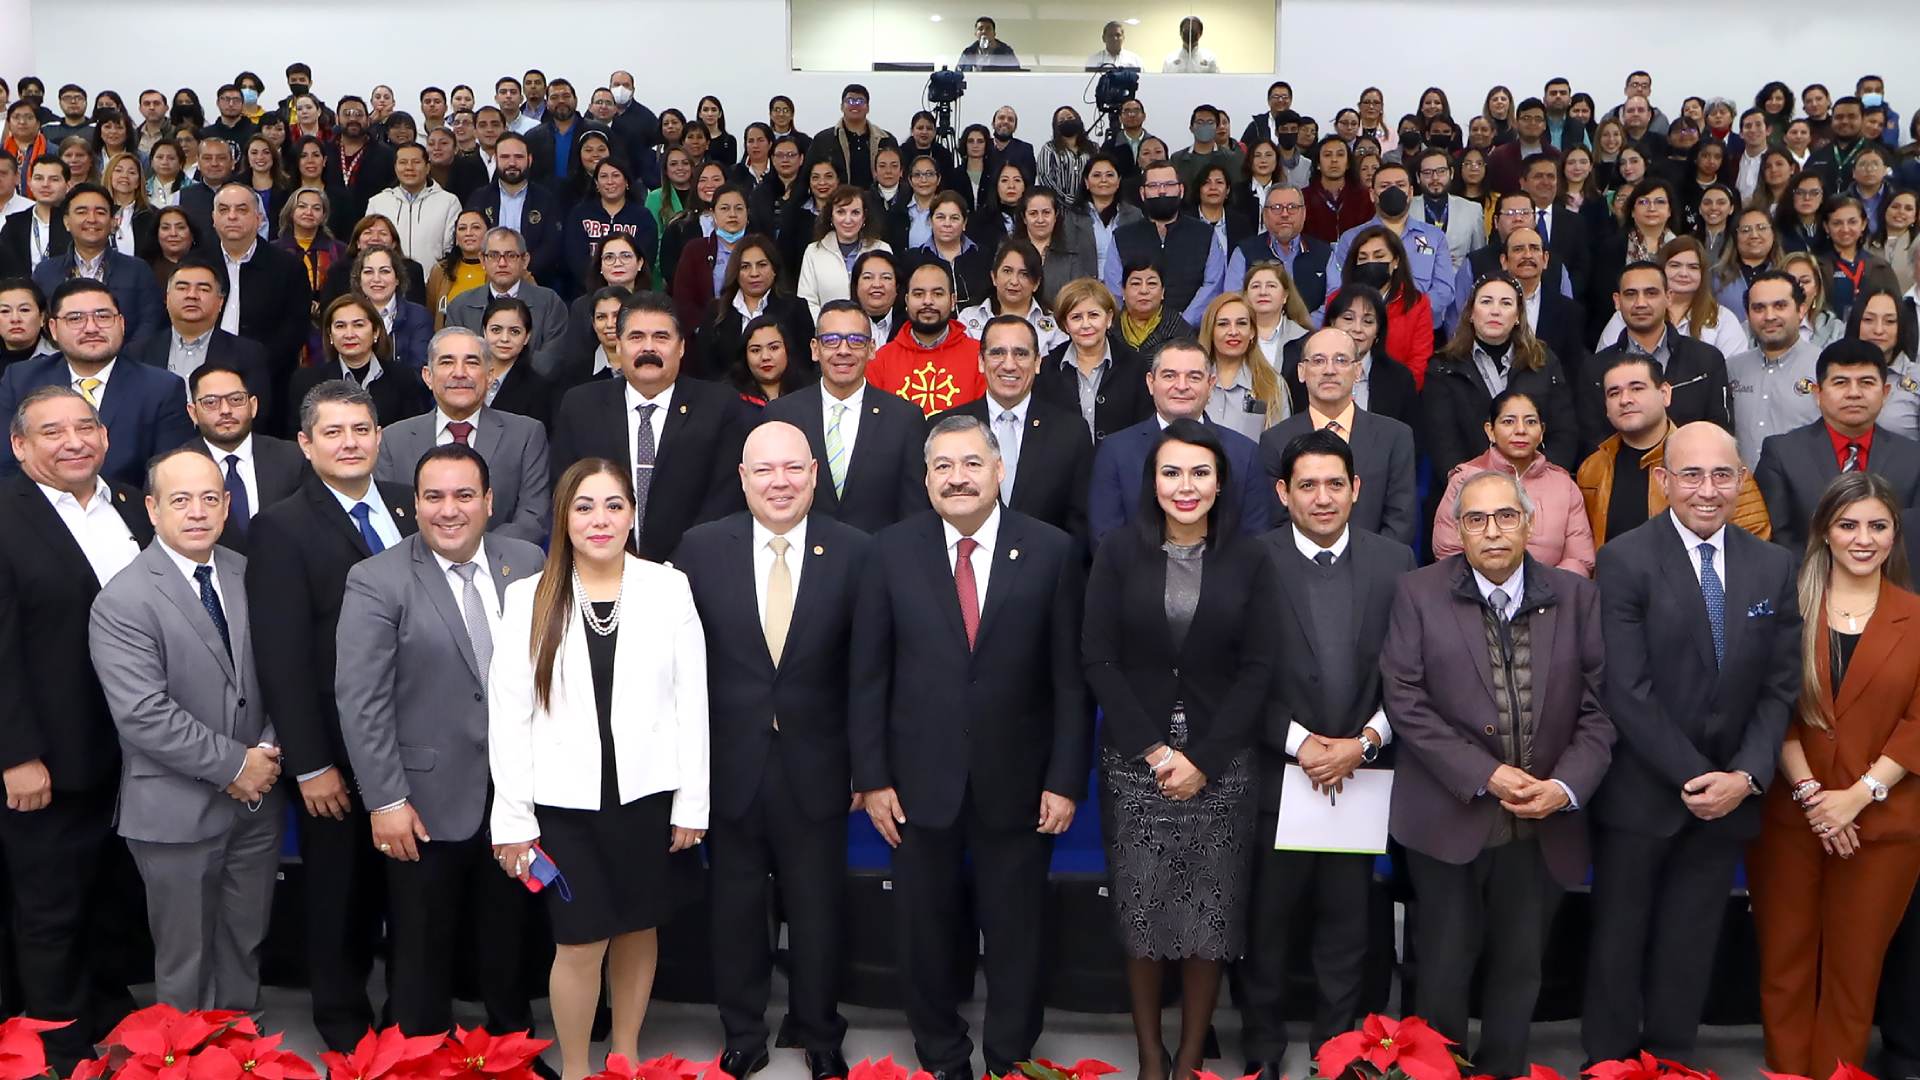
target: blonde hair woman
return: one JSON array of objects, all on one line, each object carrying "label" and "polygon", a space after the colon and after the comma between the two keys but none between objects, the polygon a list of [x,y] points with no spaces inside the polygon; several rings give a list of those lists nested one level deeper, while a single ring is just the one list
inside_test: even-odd
[{"label": "blonde hair woman", "polygon": [[[1254,308],[1241,293],[1221,293],[1208,304],[1198,329],[1198,341],[1215,366],[1216,378],[1213,392],[1204,410],[1207,418],[1240,434],[1257,443],[1265,430],[1290,416],[1290,401],[1277,370],[1266,361],[1257,347]],[[1248,363],[1249,358],[1262,362]]]}]

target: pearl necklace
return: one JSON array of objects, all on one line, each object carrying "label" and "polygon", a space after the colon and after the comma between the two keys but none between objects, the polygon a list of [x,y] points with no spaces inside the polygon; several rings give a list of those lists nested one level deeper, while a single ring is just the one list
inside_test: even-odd
[{"label": "pearl necklace", "polygon": [[600,637],[610,636],[618,629],[621,610],[621,601],[617,597],[608,616],[604,620],[597,615],[582,583],[576,566],[572,572],[572,583],[576,601],[590,630]]}]

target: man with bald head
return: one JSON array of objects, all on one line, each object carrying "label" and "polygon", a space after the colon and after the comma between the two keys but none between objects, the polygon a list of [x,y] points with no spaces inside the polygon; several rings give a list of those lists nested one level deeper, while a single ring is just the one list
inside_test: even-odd
[{"label": "man with bald head", "polygon": [[263,426],[271,430],[290,430],[298,402],[289,402],[288,385],[311,326],[312,292],[302,258],[263,241],[261,212],[256,194],[246,184],[230,183],[220,187],[212,199],[212,231],[217,255],[229,282],[218,328],[260,344],[266,351],[274,390],[270,396],[275,412]]},{"label": "man with bald head", "polygon": [[1600,550],[1597,568],[1607,660],[1603,699],[1619,733],[1612,766],[1595,798],[1592,940],[1582,1034],[1587,1059],[1608,1060],[1647,1051],[1666,1058],[1692,1054],[1728,896],[1741,853],[1761,827],[1761,796],[1769,784],[1800,686],[1799,625],[1793,554],[1732,524],[1746,472],[1733,436],[1710,422],[1694,422],[1672,431],[1653,479],[1665,492],[1669,511],[1615,538]]},{"label": "man with bald head", "polygon": [[[1281,465],[1285,448],[1297,437],[1311,431],[1331,430],[1349,442],[1358,481],[1358,500],[1351,514],[1352,526],[1412,546],[1418,535],[1414,440],[1410,427],[1398,420],[1369,411],[1356,402],[1356,389],[1366,361],[1358,355],[1353,339],[1343,330],[1329,326],[1309,335],[1302,344],[1297,376],[1306,391],[1307,408],[1265,431],[1260,440],[1260,459],[1272,482],[1283,480]],[[1288,521],[1284,501],[1275,525]]]},{"label": "man with bald head", "polygon": [[840,1044],[847,1024],[838,1012],[846,815],[849,811],[850,761],[847,731],[851,625],[860,571],[867,561],[868,535],[811,509],[824,473],[799,426],[770,420],[747,435],[738,470],[748,509],[687,530],[671,562],[688,577],[707,638],[714,804],[708,834],[716,996],[726,1037],[721,1068],[742,1078],[766,1065],[772,951],[765,929],[770,874],[777,879],[789,928],[788,1031],[803,1048],[814,1080],[847,1075]]}]

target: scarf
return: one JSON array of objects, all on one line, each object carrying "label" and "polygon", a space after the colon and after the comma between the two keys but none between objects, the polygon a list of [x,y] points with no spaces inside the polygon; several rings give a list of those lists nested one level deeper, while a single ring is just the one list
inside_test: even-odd
[{"label": "scarf", "polygon": [[1132,348],[1139,349],[1159,326],[1163,318],[1163,309],[1157,310],[1149,321],[1142,323],[1135,320],[1131,313],[1122,309],[1120,325],[1123,338]]}]

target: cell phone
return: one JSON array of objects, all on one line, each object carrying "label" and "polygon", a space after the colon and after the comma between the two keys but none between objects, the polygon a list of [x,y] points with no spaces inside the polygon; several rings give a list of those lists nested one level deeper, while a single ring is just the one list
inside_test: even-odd
[{"label": "cell phone", "polygon": [[527,873],[522,882],[530,892],[537,893],[558,882],[563,899],[567,899],[565,882],[557,866],[536,842],[530,849],[531,861]]}]

